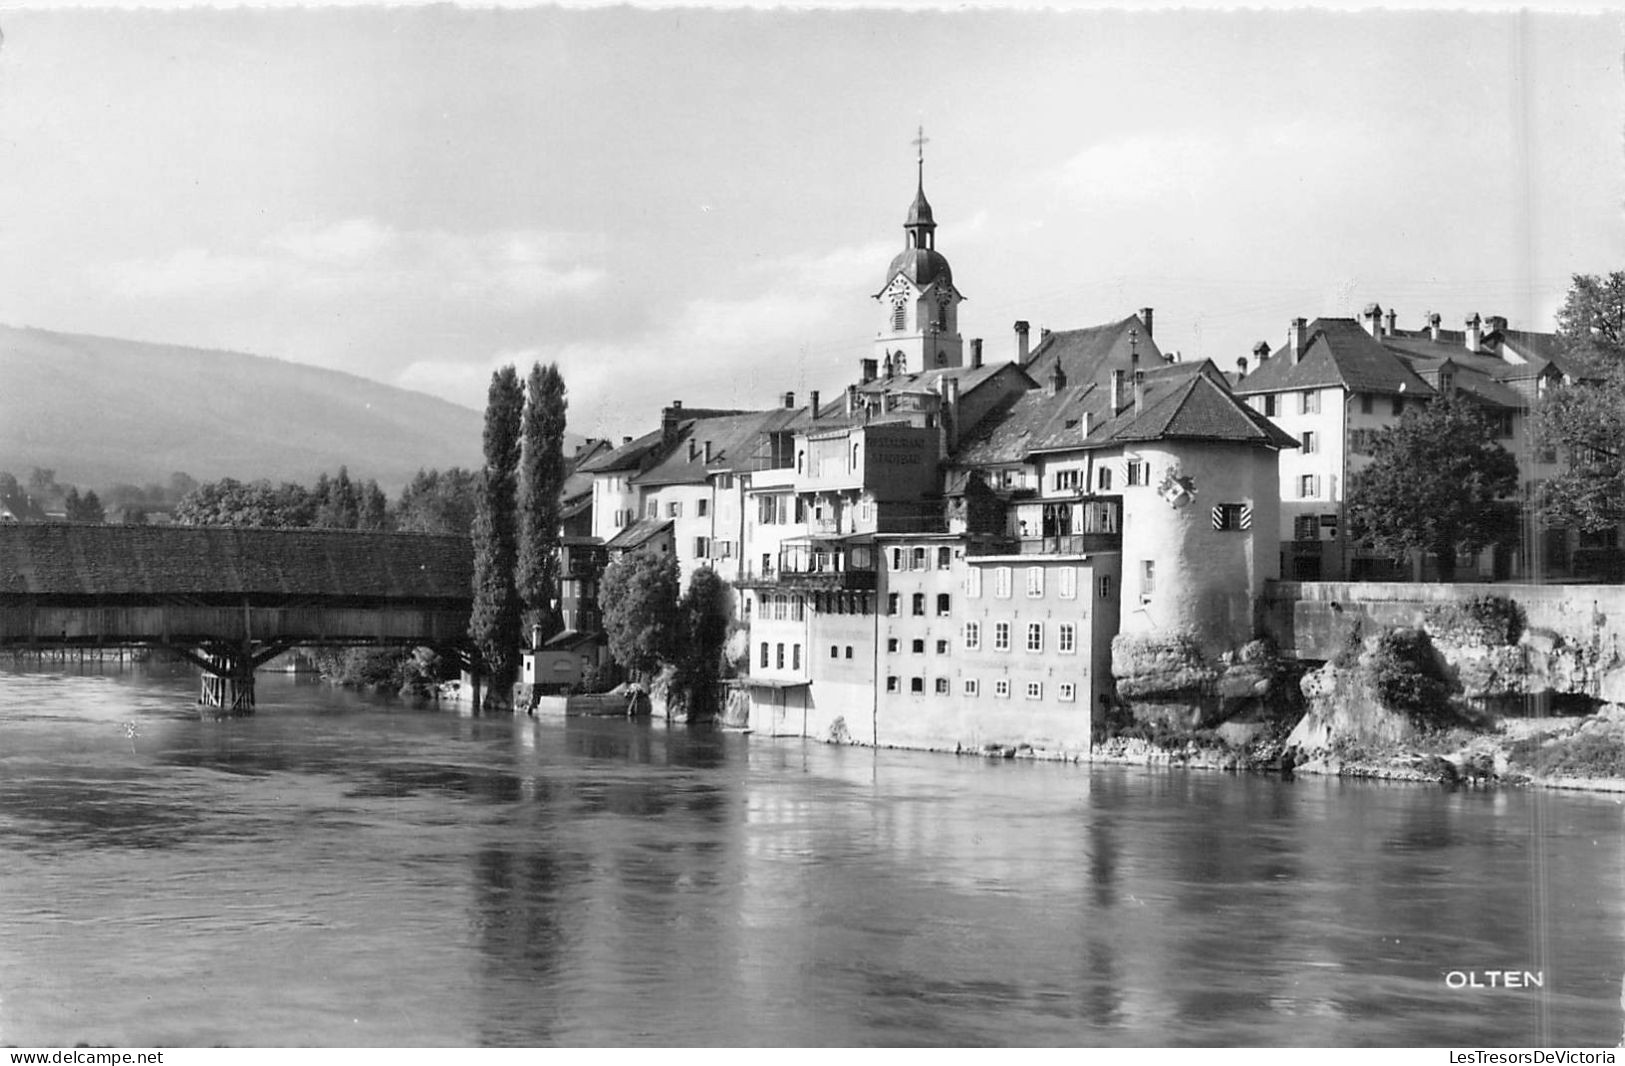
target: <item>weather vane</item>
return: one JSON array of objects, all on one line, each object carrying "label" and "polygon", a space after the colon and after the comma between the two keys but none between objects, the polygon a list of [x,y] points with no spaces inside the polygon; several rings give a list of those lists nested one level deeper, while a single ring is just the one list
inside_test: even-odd
[{"label": "weather vane", "polygon": [[930,141],[925,136],[923,130],[923,125],[919,126],[916,138],[911,143],[917,148],[917,163],[923,166],[923,148]]}]

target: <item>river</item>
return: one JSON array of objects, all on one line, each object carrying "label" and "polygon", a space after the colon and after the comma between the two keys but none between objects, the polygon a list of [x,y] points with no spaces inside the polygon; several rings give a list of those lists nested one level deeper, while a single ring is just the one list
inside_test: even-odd
[{"label": "river", "polygon": [[[503,1045],[606,1044],[1617,1046],[1625,1025],[1625,810],[1620,797],[1004,761],[852,748],[615,720],[470,717],[264,674],[254,718],[200,720],[192,672],[155,666],[120,672],[0,672],[0,1045]],[[1506,988],[1489,971],[1531,972],[1541,987]]]}]

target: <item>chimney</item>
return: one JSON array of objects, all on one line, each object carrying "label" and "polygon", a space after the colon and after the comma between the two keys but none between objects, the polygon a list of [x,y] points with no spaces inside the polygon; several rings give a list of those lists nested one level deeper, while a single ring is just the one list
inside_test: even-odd
[{"label": "chimney", "polygon": [[1018,364],[1025,364],[1029,354],[1029,322],[1019,320],[1014,323],[1017,357]]},{"label": "chimney", "polygon": [[1041,341],[1047,339],[1052,332],[1050,328],[1046,327],[1041,327],[1040,333]]},{"label": "chimney", "polygon": [[1288,351],[1293,365],[1297,365],[1303,356],[1306,339],[1306,328],[1307,324],[1304,318],[1299,317],[1291,320],[1289,325],[1288,344]]},{"label": "chimney", "polygon": [[1253,352],[1257,363],[1261,366],[1269,359],[1271,352],[1268,342],[1261,340],[1254,345]]},{"label": "chimney", "polygon": [[1144,327],[1145,336],[1149,340],[1153,338],[1154,323],[1154,312],[1151,307],[1141,308],[1138,314],[1141,321]]},{"label": "chimney", "polygon": [[874,381],[878,376],[878,361],[873,358],[862,358],[860,362],[860,385]]},{"label": "chimney", "polygon": [[792,409],[795,405],[795,395],[793,391],[786,391],[782,396],[782,406],[786,409]]},{"label": "chimney", "polygon": [[1066,385],[1066,376],[1058,357],[1048,378],[1046,394],[1050,396],[1056,396]]},{"label": "chimney", "polygon": [[1143,407],[1145,372],[1137,369],[1134,374],[1133,385],[1133,399],[1136,418],[1140,415]]},{"label": "chimney", "polygon": [[703,443],[702,455],[703,453],[703,461],[708,464],[712,462],[713,455],[712,450],[712,441],[706,439]]},{"label": "chimney", "polygon": [[699,443],[690,437],[688,444],[688,461],[692,462],[699,456]]},{"label": "chimney", "polygon": [[1248,359],[1244,356],[1237,359],[1237,380],[1239,381],[1245,378],[1248,371]]},{"label": "chimney", "polygon": [[1110,403],[1112,412],[1114,416],[1124,408],[1123,398],[1125,372],[1120,369],[1113,369],[1110,373]]},{"label": "chimney", "polygon": [[1363,326],[1370,336],[1377,339],[1381,334],[1381,322],[1382,310],[1379,304],[1374,302],[1367,305],[1362,312],[1361,321]]},{"label": "chimney", "polygon": [[978,369],[982,367],[983,353],[983,342],[981,338],[973,338],[971,342],[970,369]]},{"label": "chimney", "polygon": [[1504,333],[1508,327],[1508,320],[1503,316],[1496,315],[1488,317],[1485,321],[1491,332],[1496,333]]},{"label": "chimney", "polygon": [[1426,316],[1427,324],[1431,341],[1435,343],[1440,342],[1442,316],[1438,313],[1430,312]]},{"label": "chimney", "polygon": [[819,414],[820,396],[819,390],[812,390],[809,395],[809,405],[810,419],[817,420]]},{"label": "chimney", "polygon": [[1476,312],[1467,317],[1465,322],[1466,330],[1465,345],[1468,352],[1478,354],[1482,347],[1482,337],[1481,318]]},{"label": "chimney", "polygon": [[1087,439],[1091,430],[1091,416],[1090,412],[1086,411],[1081,414],[1079,422],[1081,430],[1081,438]]},{"label": "chimney", "polygon": [[663,410],[661,428],[663,444],[670,446],[676,443],[681,411],[681,401],[673,401],[672,405]]},{"label": "chimney", "polygon": [[858,395],[858,386],[854,385],[849,385],[845,391],[845,401],[844,412],[846,416],[851,417],[855,412],[857,407]]},{"label": "chimney", "polygon": [[543,643],[543,628],[540,624],[536,624],[531,627],[531,647],[533,650],[541,648]]},{"label": "chimney", "polygon": [[1396,324],[1397,314],[1391,307],[1385,314],[1385,324],[1383,332],[1385,336],[1391,337],[1395,335],[1397,326]]},{"label": "chimney", "polygon": [[633,437],[628,435],[629,436],[623,436],[622,441],[623,446],[632,444]]},{"label": "chimney", "polygon": [[952,377],[947,380],[947,401],[951,410],[957,412],[960,393],[960,383],[958,377]]},{"label": "chimney", "polygon": [[884,378],[889,379],[894,376],[895,366],[892,354],[888,351],[882,362],[881,368],[881,372]]}]

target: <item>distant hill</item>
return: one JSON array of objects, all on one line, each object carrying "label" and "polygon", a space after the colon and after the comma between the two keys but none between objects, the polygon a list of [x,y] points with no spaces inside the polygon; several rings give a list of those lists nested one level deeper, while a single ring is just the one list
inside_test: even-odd
[{"label": "distant hill", "polygon": [[247,354],[0,326],[0,468],[25,479],[32,467],[55,469],[59,481],[97,489],[118,482],[166,482],[170,473],[181,470],[204,482],[224,477],[311,482],[318,473],[347,465],[353,479],[375,478],[392,497],[419,468],[480,467],[484,414],[443,400],[339,372]]}]

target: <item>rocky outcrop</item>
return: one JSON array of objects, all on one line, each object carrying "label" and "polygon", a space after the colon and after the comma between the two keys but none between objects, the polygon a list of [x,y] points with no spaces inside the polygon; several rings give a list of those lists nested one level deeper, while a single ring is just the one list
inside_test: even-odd
[{"label": "rocky outcrop", "polygon": [[1118,703],[1136,722],[1176,730],[1207,728],[1234,721],[1260,720],[1280,714],[1283,703],[1296,703],[1289,687],[1283,683],[1289,673],[1270,642],[1258,640],[1209,658],[1194,637],[1186,634],[1132,635],[1119,634],[1112,643],[1112,671],[1117,683]]}]

